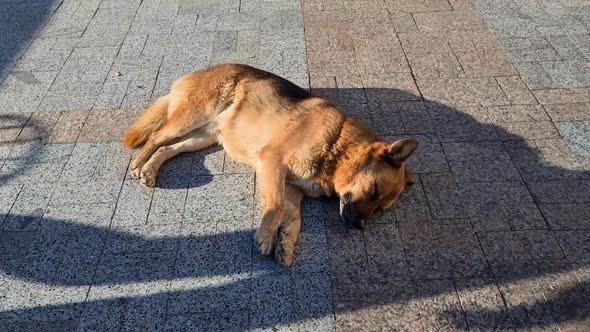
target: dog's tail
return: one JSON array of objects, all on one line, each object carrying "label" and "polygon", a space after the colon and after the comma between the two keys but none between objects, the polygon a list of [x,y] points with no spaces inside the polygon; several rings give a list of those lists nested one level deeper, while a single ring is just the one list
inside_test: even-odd
[{"label": "dog's tail", "polygon": [[154,103],[146,109],[124,134],[123,141],[124,146],[129,149],[132,149],[146,142],[152,133],[158,130],[166,123],[167,117],[167,112],[170,96],[166,95],[161,97]]}]

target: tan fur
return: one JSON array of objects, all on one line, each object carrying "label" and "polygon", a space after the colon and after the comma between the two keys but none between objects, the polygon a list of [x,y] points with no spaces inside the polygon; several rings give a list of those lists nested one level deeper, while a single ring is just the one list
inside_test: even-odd
[{"label": "tan fur", "polygon": [[[264,254],[274,253],[277,260],[286,265],[290,265],[301,222],[299,208],[301,196],[338,195],[350,195],[357,218],[367,219],[375,209],[392,205],[407,184],[412,183],[412,175],[406,170],[405,161],[418,145],[412,140],[403,140],[392,144],[385,141],[359,121],[348,117],[327,100],[314,95],[275,75],[245,65],[225,64],[183,76],[172,87],[170,93],[151,107],[134,123],[125,136],[125,145],[132,147],[141,142],[145,144],[130,165],[131,173],[148,185],[154,185],[157,171],[163,162],[181,152],[195,151],[215,143],[221,144],[232,159],[249,165],[256,170],[263,205],[263,219],[256,235],[257,248]],[[162,115],[166,103],[166,117]]]},{"label": "tan fur", "polygon": [[160,98],[142,114],[126,132],[123,139],[124,146],[129,149],[134,148],[144,143],[153,132],[161,128],[165,122],[167,117],[167,112],[169,101],[169,96],[160,97]]}]

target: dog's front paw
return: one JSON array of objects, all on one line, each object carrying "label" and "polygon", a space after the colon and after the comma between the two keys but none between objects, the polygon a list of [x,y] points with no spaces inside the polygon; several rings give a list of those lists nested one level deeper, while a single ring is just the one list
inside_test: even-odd
[{"label": "dog's front paw", "polygon": [[133,166],[130,166],[129,170],[132,177],[132,178],[136,179],[140,178],[141,174],[141,168],[139,167],[134,168]]},{"label": "dog's front paw", "polygon": [[140,172],[140,182],[149,187],[151,187],[155,186],[156,181],[155,176],[156,173],[151,170],[152,169],[147,169],[144,167]]},{"label": "dog's front paw", "polygon": [[282,232],[279,233],[279,238],[276,245],[275,249],[274,254],[276,261],[286,267],[290,267],[292,265],[294,258],[294,245],[291,240],[290,236],[284,236]]},{"label": "dog's front paw", "polygon": [[274,248],[276,240],[276,231],[272,231],[267,228],[260,226],[256,232],[255,239],[257,247],[261,254],[266,256],[271,254]]}]

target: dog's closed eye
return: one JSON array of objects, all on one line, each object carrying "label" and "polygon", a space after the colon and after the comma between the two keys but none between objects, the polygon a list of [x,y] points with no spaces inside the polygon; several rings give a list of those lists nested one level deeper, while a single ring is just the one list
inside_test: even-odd
[{"label": "dog's closed eye", "polygon": [[371,196],[371,200],[378,200],[380,196],[380,194],[377,182],[376,181],[373,185]]}]

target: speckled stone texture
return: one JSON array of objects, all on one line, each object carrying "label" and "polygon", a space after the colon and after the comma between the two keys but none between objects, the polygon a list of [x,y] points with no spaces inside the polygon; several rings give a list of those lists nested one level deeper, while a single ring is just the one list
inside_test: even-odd
[{"label": "speckled stone texture", "polygon": [[[585,331],[590,324],[590,90],[587,78],[589,5],[584,1],[470,0],[301,1],[285,0],[127,0],[0,1],[0,146],[0,331],[95,331],[126,330],[155,331],[243,331],[248,330],[317,331],[397,330],[416,331],[568,330]],[[350,229],[339,220],[337,200],[305,198],[302,205],[303,224],[294,265],[288,270],[257,253],[252,238],[261,214],[254,171],[231,160],[219,146],[179,156],[162,165],[155,188],[144,188],[126,172],[134,152],[122,149],[120,136],[150,100],[164,93],[181,74],[223,62],[242,62],[270,70],[336,103],[345,113],[361,119],[389,141],[411,136],[421,143],[409,164],[418,182],[403,193],[393,209],[376,214],[365,232]]]}]

